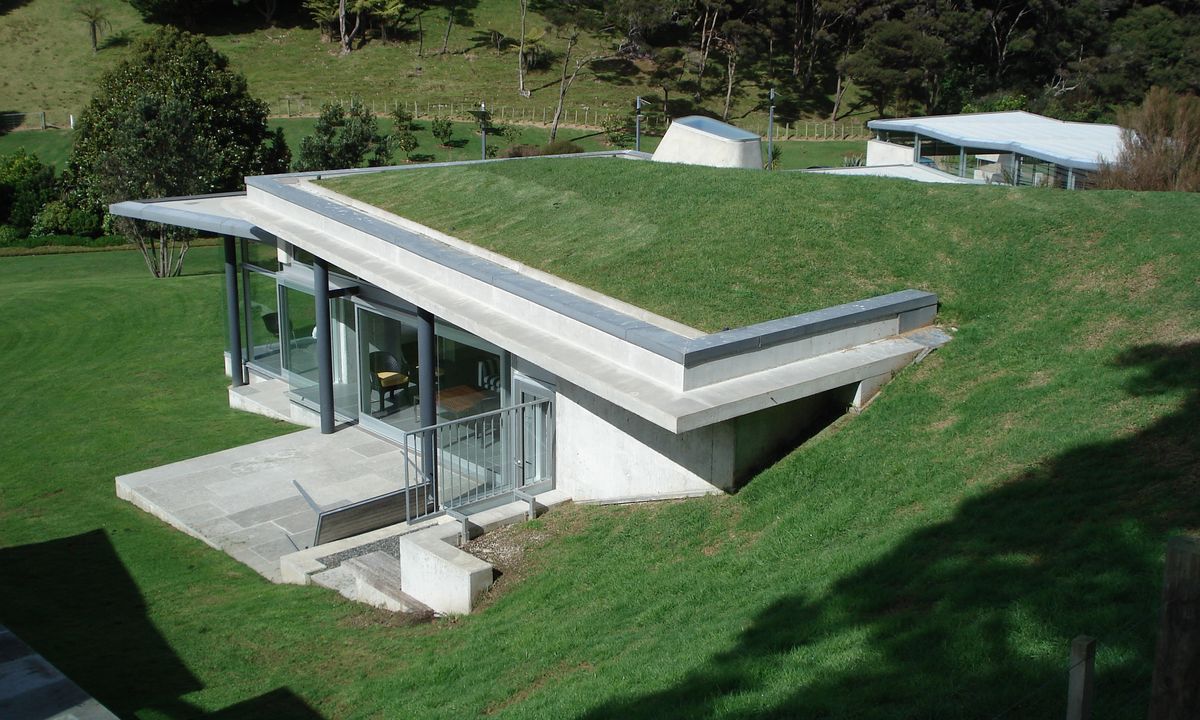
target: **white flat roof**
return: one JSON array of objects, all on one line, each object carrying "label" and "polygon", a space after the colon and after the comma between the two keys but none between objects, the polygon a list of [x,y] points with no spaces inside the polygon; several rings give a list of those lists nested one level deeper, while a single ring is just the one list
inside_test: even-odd
[{"label": "white flat roof", "polygon": [[830,168],[817,168],[798,171],[819,174],[897,178],[929,183],[962,184],[984,184],[983,181],[951,175],[936,169],[917,164],[889,165]]},{"label": "white flat roof", "polygon": [[873,130],[914,133],[960,146],[1024,154],[1076,169],[1097,170],[1102,162],[1116,160],[1121,146],[1121,128],[1116,125],[1067,122],[1022,111],[874,120],[867,124]]}]

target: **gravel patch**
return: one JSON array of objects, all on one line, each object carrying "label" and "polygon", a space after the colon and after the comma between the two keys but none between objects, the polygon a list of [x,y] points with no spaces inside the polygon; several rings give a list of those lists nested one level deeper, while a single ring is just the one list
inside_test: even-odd
[{"label": "gravel patch", "polygon": [[327,570],[335,568],[347,560],[373,552],[379,551],[384,552],[399,559],[399,540],[401,536],[397,535],[352,548],[317,559],[317,561],[325,565]]}]

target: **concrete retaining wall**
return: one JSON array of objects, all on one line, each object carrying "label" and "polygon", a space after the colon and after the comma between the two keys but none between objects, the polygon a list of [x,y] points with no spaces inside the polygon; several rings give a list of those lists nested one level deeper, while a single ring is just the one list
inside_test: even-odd
[{"label": "concrete retaining wall", "polygon": [[490,564],[463,551],[454,545],[459,537],[460,529],[458,523],[447,523],[401,537],[398,541],[398,546],[401,565],[401,586],[406,593],[438,613],[449,614],[465,614],[471,611],[475,601],[493,582],[493,569]]},{"label": "concrete retaining wall", "polygon": [[734,480],[734,433],[731,423],[721,423],[678,434],[670,432],[579,387],[560,381],[556,398],[556,474],[558,486],[578,502],[615,502],[695,496],[715,493],[732,488]]},{"label": "concrete retaining wall", "polygon": [[914,160],[914,149],[910,146],[901,145],[873,139],[867,142],[866,166],[913,164]]}]

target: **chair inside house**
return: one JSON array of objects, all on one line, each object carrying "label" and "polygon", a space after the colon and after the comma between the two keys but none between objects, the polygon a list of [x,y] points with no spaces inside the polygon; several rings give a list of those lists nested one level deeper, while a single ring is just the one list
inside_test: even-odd
[{"label": "chair inside house", "polygon": [[278,314],[274,312],[269,312],[262,315],[262,320],[269,333],[277,338],[280,336],[280,327]]},{"label": "chair inside house", "polygon": [[379,412],[383,414],[385,407],[385,398],[392,400],[393,406],[397,404],[396,392],[401,392],[402,398],[406,395],[411,384],[411,373],[405,362],[399,359],[390,352],[382,351],[370,352],[369,359],[370,379],[372,390],[379,394]]}]

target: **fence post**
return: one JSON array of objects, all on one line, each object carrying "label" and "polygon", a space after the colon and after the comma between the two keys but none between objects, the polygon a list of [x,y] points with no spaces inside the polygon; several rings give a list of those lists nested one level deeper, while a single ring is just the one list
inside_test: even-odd
[{"label": "fence post", "polygon": [[1200,717],[1200,684],[1195,680],[1200,674],[1200,539],[1185,537],[1170,538],[1167,546],[1160,626],[1150,698],[1149,720],[1178,720]]},{"label": "fence post", "polygon": [[1082,635],[1075,638],[1071,643],[1068,700],[1066,720],[1090,720],[1094,693],[1094,663],[1096,642],[1094,638]]},{"label": "fence post", "polygon": [[46,112],[42,110],[41,115],[41,130],[47,130]]}]

